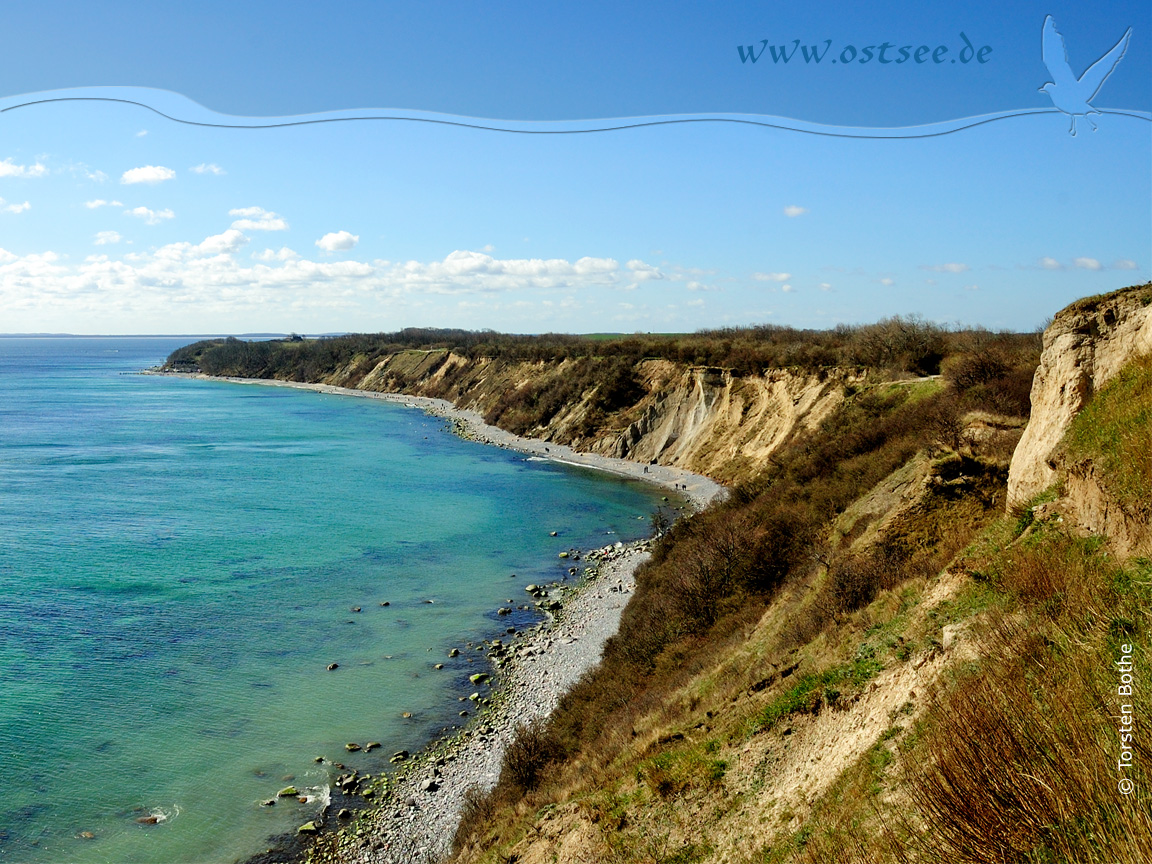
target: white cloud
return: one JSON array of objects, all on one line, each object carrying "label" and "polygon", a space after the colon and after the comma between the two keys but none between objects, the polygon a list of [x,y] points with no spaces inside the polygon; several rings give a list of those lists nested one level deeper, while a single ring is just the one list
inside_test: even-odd
[{"label": "white cloud", "polygon": [[[613,292],[620,297],[633,272],[610,258],[587,256],[577,259],[498,259],[481,252],[458,250],[437,261],[308,260],[287,249],[265,250],[249,258],[242,249],[248,238],[234,228],[197,242],[180,242],[124,254],[92,254],[80,261],[61,261],[53,252],[21,256],[0,252],[0,307],[23,320],[43,320],[65,307],[71,316],[87,316],[94,320],[125,314],[162,321],[175,321],[194,311],[221,320],[237,320],[237,316],[265,320],[270,308],[290,308],[301,311],[344,310],[342,314],[377,316],[399,304],[432,304],[445,295],[468,302],[503,303],[510,307],[519,299],[529,299],[536,307],[552,301],[557,308],[571,308],[591,289]],[[107,242],[100,251],[122,249]]]},{"label": "white cloud", "polygon": [[979,286],[976,284],[969,285],[965,285],[963,290],[968,291],[974,292],[979,290]]},{"label": "white cloud", "polygon": [[239,230],[231,228],[219,234],[207,238],[195,248],[201,253],[210,254],[232,253],[248,242],[248,238]]},{"label": "white cloud", "polygon": [[884,277],[879,280],[879,284],[889,287],[895,284],[894,280],[889,277]]},{"label": "white cloud", "polygon": [[648,264],[638,259],[632,259],[627,262],[626,266],[631,272],[631,277],[634,283],[655,280],[661,280],[665,279],[665,274],[657,267]]},{"label": "white cloud", "polygon": [[824,291],[828,291],[832,290],[832,284],[825,282],[819,284],[819,288]]},{"label": "white cloud", "polygon": [[701,298],[695,298],[687,301],[685,305],[689,307],[702,307],[705,301]]},{"label": "white cloud", "polygon": [[782,292],[789,293],[794,290],[791,284],[783,284],[780,289]]},{"label": "white cloud", "polygon": [[1112,269],[1119,270],[1136,270],[1140,268],[1135,261],[1128,259],[1119,259],[1112,264]]},{"label": "white cloud", "polygon": [[793,277],[791,273],[765,273],[757,272],[752,274],[752,279],[759,281],[768,281],[785,282]]},{"label": "white cloud", "polygon": [[1079,257],[1074,259],[1073,264],[1075,268],[1097,271],[1103,269],[1103,266],[1099,260],[1093,258]]},{"label": "white cloud", "polygon": [[160,224],[163,221],[174,218],[174,212],[169,209],[155,211],[143,206],[124,211],[126,215],[130,215],[144,219],[147,224],[152,225]]},{"label": "white cloud", "polygon": [[142,130],[137,133],[135,137],[144,137],[148,135],[148,130]]},{"label": "white cloud", "polygon": [[0,161],[0,178],[7,177],[29,178],[44,177],[48,172],[46,166],[39,161],[30,166],[15,164],[12,158],[10,157]]},{"label": "white cloud", "polygon": [[283,247],[278,251],[268,248],[259,253],[254,254],[252,257],[256,260],[265,262],[282,261],[292,260],[300,257],[298,253],[287,247]]},{"label": "white cloud", "polygon": [[4,199],[0,197],[0,207],[3,211],[15,214],[19,214],[32,208],[30,204],[27,200],[21,204],[5,204]]},{"label": "white cloud", "polygon": [[[316,241],[315,245],[327,252],[344,251],[350,250],[356,246],[359,240],[359,235],[354,235],[344,229],[338,232],[329,233]],[[465,253],[472,255],[477,255],[480,253]]]},{"label": "white cloud", "polygon": [[198,174],[206,174],[223,175],[227,172],[218,165],[214,163],[202,163],[188,169]]},{"label": "white cloud", "polygon": [[1062,264],[1054,258],[1048,257],[1041,257],[1037,263],[1041,269],[1050,270],[1063,270],[1064,268]]},{"label": "white cloud", "polygon": [[89,209],[97,209],[103,206],[114,206],[119,207],[124,205],[119,201],[114,200],[110,201],[102,199],[93,199],[95,200],[85,202],[84,206]]},{"label": "white cloud", "polygon": [[794,218],[809,212],[807,208],[794,205],[788,205],[783,210],[784,214],[789,218]]},{"label": "white cloud", "polygon": [[122,238],[120,234],[113,230],[99,231],[95,236],[94,245],[103,245],[119,243]]},{"label": "white cloud", "polygon": [[244,217],[233,222],[231,227],[240,230],[263,231],[274,231],[287,230],[289,226],[284,219],[280,218],[277,214],[258,207],[250,207],[246,208],[236,208],[229,211],[229,215]]},{"label": "white cloud", "polygon": [[945,264],[933,265],[921,265],[919,269],[937,272],[945,272],[957,274],[969,271],[971,267],[964,263],[950,262]]},{"label": "white cloud", "polygon": [[120,182],[124,184],[135,184],[144,183],[154,185],[171,179],[176,176],[175,171],[166,167],[150,165],[134,168],[124,172]]}]

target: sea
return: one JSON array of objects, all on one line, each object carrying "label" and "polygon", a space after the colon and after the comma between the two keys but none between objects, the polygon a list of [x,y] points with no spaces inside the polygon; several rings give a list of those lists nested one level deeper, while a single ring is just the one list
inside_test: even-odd
[{"label": "sea", "polygon": [[[318,816],[336,770],[317,756],[371,773],[383,772],[394,751],[416,749],[454,724],[483,656],[466,645],[535,623],[534,611],[499,617],[497,608],[527,603],[526,584],[573,578],[559,552],[644,537],[664,493],[655,487],[460,439],[440,420],[399,404],[292,389],[142,375],[190,338],[0,338],[0,863],[227,864],[267,850],[275,838]],[[346,743],[381,743],[373,752],[348,753]],[[261,806],[289,784],[301,794]]]}]

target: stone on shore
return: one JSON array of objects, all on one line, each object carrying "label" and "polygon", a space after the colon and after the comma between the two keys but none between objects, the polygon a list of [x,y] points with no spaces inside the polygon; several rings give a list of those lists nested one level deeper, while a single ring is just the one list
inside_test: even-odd
[{"label": "stone on shore", "polygon": [[298,790],[293,786],[288,786],[277,792],[277,797],[294,797],[299,794]]}]

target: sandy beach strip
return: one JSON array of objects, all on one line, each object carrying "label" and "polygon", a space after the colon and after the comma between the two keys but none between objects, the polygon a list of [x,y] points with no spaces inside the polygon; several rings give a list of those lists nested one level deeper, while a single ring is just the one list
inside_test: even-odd
[{"label": "sandy beach strip", "polygon": [[164,372],[172,376],[233,383],[294,388],[335,395],[375,399],[419,409],[432,416],[443,418],[456,424],[463,436],[475,441],[521,452],[530,456],[607,472],[655,484],[672,490],[685,497],[697,511],[726,496],[727,488],[705,476],[677,467],[645,464],[624,459],[576,451],[566,445],[551,443],[517,435],[485,423],[479,413],[458,408],[447,400],[403,394],[363,390],[320,384],[276,380],[210,376],[202,374]]}]

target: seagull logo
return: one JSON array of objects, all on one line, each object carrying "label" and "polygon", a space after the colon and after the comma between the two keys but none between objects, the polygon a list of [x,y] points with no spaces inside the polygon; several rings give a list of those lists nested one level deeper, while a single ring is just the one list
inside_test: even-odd
[{"label": "seagull logo", "polygon": [[1070,66],[1063,37],[1059,32],[1052,16],[1048,15],[1044,21],[1042,35],[1042,51],[1043,61],[1054,80],[1041,86],[1040,91],[1048,94],[1056,108],[1071,117],[1070,135],[1076,135],[1076,117],[1083,117],[1096,132],[1097,127],[1088,115],[1102,113],[1089,104],[1123,57],[1127,49],[1132,31],[1130,27],[1113,47],[1093,64],[1077,79]]}]

